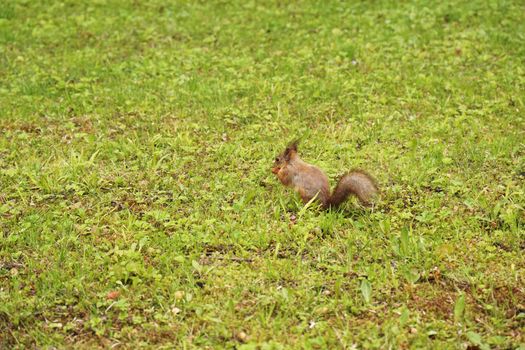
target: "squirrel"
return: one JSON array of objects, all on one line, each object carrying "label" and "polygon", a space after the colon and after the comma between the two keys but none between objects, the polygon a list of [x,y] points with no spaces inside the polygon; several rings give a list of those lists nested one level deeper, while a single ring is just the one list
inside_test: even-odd
[{"label": "squirrel", "polygon": [[350,194],[356,195],[363,205],[368,206],[372,203],[372,199],[378,195],[378,188],[377,183],[373,177],[363,170],[354,169],[345,174],[339,181],[331,194],[329,184],[328,178],[325,173],[315,166],[305,162],[298,156],[297,149],[298,142],[297,140],[290,143],[283,152],[276,157],[272,169],[272,173],[276,174],[282,184],[295,190],[300,194],[302,201],[306,204],[315,198],[322,205],[323,209],[327,209],[331,207],[337,207],[347,199]]}]

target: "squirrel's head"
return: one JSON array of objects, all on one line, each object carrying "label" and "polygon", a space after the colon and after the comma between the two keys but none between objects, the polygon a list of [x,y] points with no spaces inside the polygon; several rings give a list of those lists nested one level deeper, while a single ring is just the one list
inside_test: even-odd
[{"label": "squirrel's head", "polygon": [[297,146],[299,141],[297,140],[292,141],[294,142],[289,143],[289,144],[284,151],[275,158],[272,170],[273,173],[276,174],[288,163],[296,156],[297,152]]}]

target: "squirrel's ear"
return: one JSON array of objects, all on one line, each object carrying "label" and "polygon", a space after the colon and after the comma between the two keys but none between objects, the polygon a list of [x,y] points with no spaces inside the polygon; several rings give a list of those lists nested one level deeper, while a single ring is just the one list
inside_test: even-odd
[{"label": "squirrel's ear", "polygon": [[286,148],[284,154],[286,160],[289,161],[291,156],[292,152],[297,152],[297,146],[299,142],[298,138],[297,140],[292,141]]},{"label": "squirrel's ear", "polygon": [[288,149],[292,150],[297,152],[297,148],[299,141],[299,139],[296,139],[290,143],[287,148]]}]

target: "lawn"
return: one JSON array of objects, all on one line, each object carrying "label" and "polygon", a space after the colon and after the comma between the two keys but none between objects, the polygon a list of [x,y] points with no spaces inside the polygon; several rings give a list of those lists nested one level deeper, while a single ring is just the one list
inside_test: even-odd
[{"label": "lawn", "polygon": [[[355,349],[433,348],[438,349],[525,349],[525,4],[521,1],[235,1],[1,0],[0,5],[0,348],[118,348]],[[333,187],[339,175],[356,166],[376,176],[382,195],[374,207],[365,209],[353,198],[337,210],[323,211],[314,206],[304,207],[295,193],[283,187],[269,170],[275,156],[296,136],[302,158],[326,170]]]}]

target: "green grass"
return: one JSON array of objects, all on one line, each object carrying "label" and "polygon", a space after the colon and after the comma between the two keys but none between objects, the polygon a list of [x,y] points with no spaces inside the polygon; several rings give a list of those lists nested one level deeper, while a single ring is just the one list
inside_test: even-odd
[{"label": "green grass", "polygon": [[[525,6],[522,1],[225,1],[76,1],[0,0],[0,348],[111,348],[221,348],[254,349],[399,348],[516,349],[525,347],[525,116]],[[374,209],[364,209],[352,200],[336,211],[303,210],[297,196],[279,184],[269,169],[274,157],[293,137],[301,137],[301,157],[325,170],[333,183],[348,168],[361,167],[378,177],[383,197]]]}]

